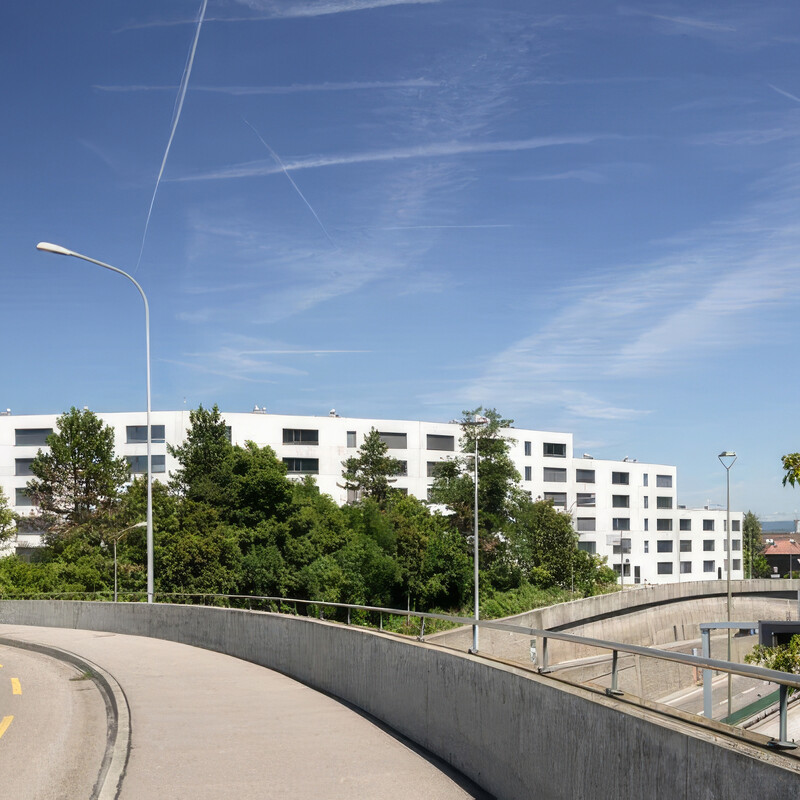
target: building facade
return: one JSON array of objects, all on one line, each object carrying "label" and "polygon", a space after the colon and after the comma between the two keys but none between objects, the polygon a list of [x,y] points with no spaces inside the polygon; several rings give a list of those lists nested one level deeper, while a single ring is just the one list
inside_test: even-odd
[{"label": "building facade", "polygon": [[[676,467],[624,459],[616,461],[573,456],[573,434],[510,428],[503,432],[510,440],[510,454],[522,478],[521,485],[532,497],[548,499],[571,516],[581,549],[606,557],[624,583],[663,583],[726,577],[726,511],[719,508],[688,509],[678,503]],[[286,465],[290,477],[313,475],[321,491],[341,505],[351,499],[343,485],[342,462],[355,453],[371,429],[376,428],[402,467],[393,484],[395,488],[426,500],[437,463],[458,455],[461,430],[458,423],[367,419],[340,417],[333,410],[326,416],[276,415],[256,409],[250,413],[223,413],[234,445],[252,441],[261,446],[269,445]],[[0,413],[0,486],[21,518],[16,541],[18,549],[37,547],[40,537],[23,520],[34,511],[25,492],[32,460],[56,425],[57,415],[16,415]],[[180,445],[190,424],[189,411],[157,411],[151,413],[153,478],[164,481],[178,466],[167,450],[167,444]],[[97,413],[104,423],[114,428],[117,453],[128,459],[132,475],[145,473],[147,432],[144,412]],[[731,512],[731,578],[742,578],[742,512]]]}]

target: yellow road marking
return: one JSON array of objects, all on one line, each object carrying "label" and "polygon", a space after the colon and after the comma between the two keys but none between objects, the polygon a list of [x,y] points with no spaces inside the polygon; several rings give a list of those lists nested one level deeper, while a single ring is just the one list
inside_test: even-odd
[{"label": "yellow road marking", "polygon": [[13,695],[21,695],[22,691],[19,679],[14,677],[11,678],[12,692]]},{"label": "yellow road marking", "polygon": [[0,722],[0,738],[5,733],[12,721],[14,717],[12,716],[5,716]]}]

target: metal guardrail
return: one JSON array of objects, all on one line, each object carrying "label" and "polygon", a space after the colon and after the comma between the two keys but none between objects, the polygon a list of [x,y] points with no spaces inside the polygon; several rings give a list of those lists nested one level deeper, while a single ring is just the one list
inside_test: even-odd
[{"label": "metal guardrail", "polygon": [[[291,607],[295,614],[299,605],[346,610],[346,624],[351,624],[351,611],[379,614],[379,629],[383,630],[383,615],[420,619],[420,632],[417,638],[423,642],[425,634],[425,620],[439,620],[462,626],[475,626],[523,635],[537,640],[537,653],[542,654],[536,670],[542,675],[551,671],[548,660],[548,640],[556,640],[610,651],[612,656],[611,687],[605,690],[610,697],[624,694],[618,687],[618,659],[620,652],[775,683],[779,686],[780,733],[778,739],[770,740],[769,745],[777,749],[795,749],[798,745],[787,738],[788,693],[800,689],[800,676],[763,667],[739,664],[709,657],[678,653],[645,646],[629,644],[495,621],[428,612],[296,598],[210,593],[157,593],[153,596],[157,602],[161,597],[171,603],[181,599],[201,598],[203,606],[209,598],[218,601],[244,601],[252,611],[253,602],[275,604],[279,613],[281,607]],[[30,594],[22,596],[0,595],[0,600],[55,599],[80,599],[95,598],[101,600],[114,595],[110,592],[63,592]],[[145,592],[129,593],[122,596],[147,598]],[[325,617],[320,610],[320,619]]]}]

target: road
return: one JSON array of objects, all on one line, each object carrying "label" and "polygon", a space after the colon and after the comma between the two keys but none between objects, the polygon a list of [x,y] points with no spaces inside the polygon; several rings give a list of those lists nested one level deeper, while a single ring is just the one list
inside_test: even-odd
[{"label": "road", "polygon": [[73,666],[47,656],[0,644],[0,780],[3,797],[30,800],[89,798],[98,775],[105,748],[107,721],[105,703],[95,685]]},{"label": "road", "polygon": [[[773,693],[778,687],[774,684],[751,679],[742,676],[732,675],[732,707],[733,713],[766,695]],[[684,711],[703,716],[703,690],[702,686],[682,690],[662,699],[658,701]],[[712,704],[713,718],[719,720],[727,716],[727,676],[723,675],[715,678],[712,682]]]},{"label": "road", "polygon": [[[180,644],[148,638],[87,631],[0,625],[0,636],[53,645],[93,661],[114,676],[126,695],[131,715],[131,752],[120,795],[121,800],[163,799],[217,800],[222,797],[267,800],[370,798],[392,800],[417,796],[432,800],[457,800],[487,796],[447,767],[340,702],[268,669],[228,656]],[[0,740],[0,754],[9,743],[11,727]],[[24,798],[28,795],[7,792],[3,774],[3,796]],[[28,744],[36,743],[36,734],[27,733]]]}]

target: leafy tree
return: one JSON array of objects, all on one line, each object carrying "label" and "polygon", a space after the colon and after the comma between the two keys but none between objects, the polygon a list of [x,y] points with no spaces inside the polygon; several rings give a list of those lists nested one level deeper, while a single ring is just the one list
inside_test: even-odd
[{"label": "leafy tree", "polygon": [[794,487],[800,482],[800,453],[795,452],[782,456],[782,465],[785,472],[782,482],[785,487],[788,482]]},{"label": "leafy tree", "polygon": [[[769,647],[760,644],[755,646],[751,652],[745,655],[745,662],[792,674],[800,674],[800,635],[793,635],[787,645],[780,645]],[[788,693],[792,693],[796,690],[790,688]]]},{"label": "leafy tree", "polygon": [[557,584],[563,587],[571,585],[578,556],[577,535],[573,529],[571,516],[556,509],[551,501],[533,501],[525,497],[518,502],[513,524],[508,529],[509,555],[513,563],[521,569],[523,576],[528,582],[545,588]]},{"label": "leafy tree", "polygon": [[8,504],[8,499],[0,487],[0,544],[13,537],[16,530],[15,520],[15,516]]},{"label": "leafy tree", "polygon": [[293,483],[286,475],[286,467],[270,447],[259,448],[254,442],[247,442],[245,447],[236,446],[229,449],[217,472],[218,487],[219,491],[215,490],[216,504],[225,519],[235,525],[243,527],[255,527],[261,522],[269,519],[286,520],[293,495]]},{"label": "leafy tree", "polygon": [[748,511],[744,516],[743,527],[744,576],[748,577],[752,574],[753,578],[768,577],[770,573],[769,565],[763,553],[764,547],[760,520],[755,513]]},{"label": "leafy tree", "polygon": [[92,411],[73,408],[57,419],[57,431],[48,436],[49,454],[39,450],[30,467],[34,478],[27,483],[27,492],[44,513],[54,514],[68,525],[81,524],[94,516],[109,512],[118,501],[120,490],[129,477],[129,466],[126,460],[114,454],[114,429],[105,425]]},{"label": "leafy tree", "polygon": [[168,445],[168,452],[180,462],[180,468],[171,475],[174,490],[191,500],[215,503],[221,501],[221,473],[232,447],[228,430],[216,404],[209,411],[200,405],[197,410],[190,411],[190,426],[183,444],[176,446]]},{"label": "leafy tree", "polygon": [[[444,462],[437,466],[430,498],[432,503],[445,506],[451,512],[453,525],[468,539],[474,533],[474,454],[477,442],[478,457],[478,479],[479,539],[485,568],[489,568],[503,552],[503,534],[509,526],[516,505],[522,493],[519,487],[520,476],[509,454],[511,439],[502,435],[502,430],[511,426],[514,420],[502,418],[496,410],[479,408],[463,412],[460,446],[463,455]],[[472,424],[480,416],[488,421],[484,424]]]},{"label": "leafy tree", "polygon": [[378,431],[373,427],[365,438],[356,456],[351,457],[342,462],[346,489],[358,492],[361,498],[371,498],[381,503],[386,500],[390,492],[389,480],[391,476],[398,474],[401,468],[401,461],[388,455],[388,445],[381,439]]}]

